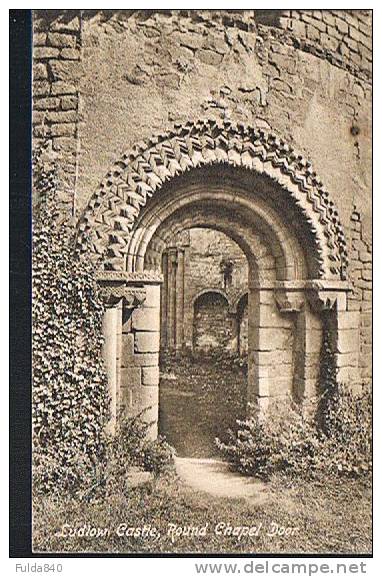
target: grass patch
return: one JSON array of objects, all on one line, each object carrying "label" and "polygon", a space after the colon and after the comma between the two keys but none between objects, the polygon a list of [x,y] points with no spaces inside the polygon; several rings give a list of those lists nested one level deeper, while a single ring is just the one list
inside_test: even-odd
[{"label": "grass patch", "polygon": [[[253,504],[250,500],[221,498],[194,491],[185,486],[175,474],[167,474],[146,484],[131,490],[125,495],[117,493],[104,499],[86,503],[62,498],[58,501],[51,498],[38,496],[34,501],[33,536],[34,552],[171,553],[232,553],[309,553],[366,554],[371,552],[371,480],[329,479],[324,483],[310,481],[293,483],[280,477],[273,477],[267,484],[267,500],[260,504]],[[233,526],[261,526],[257,536],[217,535],[214,528],[220,523]],[[186,535],[175,537],[169,532],[169,523],[182,527],[186,526],[203,527],[207,524],[207,535]],[[118,536],[116,530],[121,523],[134,528],[150,526],[155,535],[146,537],[129,535]],[[102,534],[96,537],[78,536],[59,536],[65,523],[75,531],[82,527],[98,529]],[[280,527],[297,528],[292,535],[268,535],[273,523]]]}]

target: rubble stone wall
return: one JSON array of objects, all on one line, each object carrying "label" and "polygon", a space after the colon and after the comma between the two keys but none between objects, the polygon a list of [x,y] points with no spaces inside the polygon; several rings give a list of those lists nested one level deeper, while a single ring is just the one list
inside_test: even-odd
[{"label": "rubble stone wall", "polygon": [[175,125],[207,118],[239,122],[273,131],[308,159],[322,179],[339,212],[350,254],[349,275],[353,290],[348,300],[348,308],[360,313],[359,358],[362,379],[369,382],[371,374],[371,12],[366,10],[263,10],[227,11],[171,10],[157,11],[123,10],[63,11],[43,10],[34,12],[33,121],[34,148],[44,145],[58,164],[60,181],[57,202],[64,213],[79,217],[91,196],[117,159],[135,144]]}]

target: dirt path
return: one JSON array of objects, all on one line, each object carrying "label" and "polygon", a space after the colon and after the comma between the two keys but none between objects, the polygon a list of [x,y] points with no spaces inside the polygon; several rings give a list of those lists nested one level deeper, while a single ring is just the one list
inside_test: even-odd
[{"label": "dirt path", "polygon": [[244,476],[230,470],[228,464],[220,460],[214,459],[181,458],[177,457],[175,461],[177,474],[184,483],[195,490],[202,491],[218,497],[239,498],[247,499],[257,504],[263,502],[267,499],[266,485],[259,480],[249,477]]}]

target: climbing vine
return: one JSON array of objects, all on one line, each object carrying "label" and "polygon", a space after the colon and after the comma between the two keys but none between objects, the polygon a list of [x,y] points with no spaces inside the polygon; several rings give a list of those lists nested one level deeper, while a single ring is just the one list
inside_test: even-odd
[{"label": "climbing vine", "polygon": [[70,490],[79,485],[91,469],[96,467],[105,454],[105,425],[108,418],[108,399],[106,375],[101,358],[103,305],[99,298],[94,273],[94,265],[88,260],[79,257],[74,248],[73,228],[69,222],[59,222],[54,200],[57,188],[56,170],[54,164],[43,160],[45,151],[39,151],[34,158],[34,181],[35,195],[38,199],[35,211],[33,238],[33,289],[32,312],[33,334],[32,352],[33,376],[32,401],[34,476],[34,489],[43,492],[49,492],[57,488]]}]

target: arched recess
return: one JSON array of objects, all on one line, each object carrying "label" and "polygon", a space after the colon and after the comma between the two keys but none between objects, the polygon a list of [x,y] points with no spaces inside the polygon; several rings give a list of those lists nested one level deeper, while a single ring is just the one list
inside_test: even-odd
[{"label": "arched recess", "polygon": [[228,307],[229,309],[230,303],[229,298],[225,291],[221,289],[214,287],[209,287],[202,289],[195,294],[192,299],[192,306],[194,306],[196,301],[202,297],[204,295],[210,293],[215,293],[219,295],[226,301]]},{"label": "arched recess", "polygon": [[[322,324],[320,316],[329,311],[337,363],[340,369],[344,368],[341,341],[346,321],[340,316],[347,315],[346,284],[348,258],[344,233],[333,202],[311,165],[274,134],[248,126],[207,120],[185,124],[136,146],[116,163],[91,199],[78,225],[78,247],[95,254],[101,263],[100,282],[108,296],[110,307],[123,298],[121,321],[113,321],[120,336],[115,347],[114,384],[120,390],[129,390],[126,404],[132,412],[157,401],[160,291],[158,271],[161,253],[169,238],[184,228],[197,226],[214,228],[230,236],[246,254],[249,266],[249,366],[248,399],[266,406],[270,397],[290,393],[290,386],[297,386],[299,397],[304,398],[313,392],[317,379]],[[114,334],[108,323],[104,332]],[[119,298],[110,297],[118,289]]]}]

